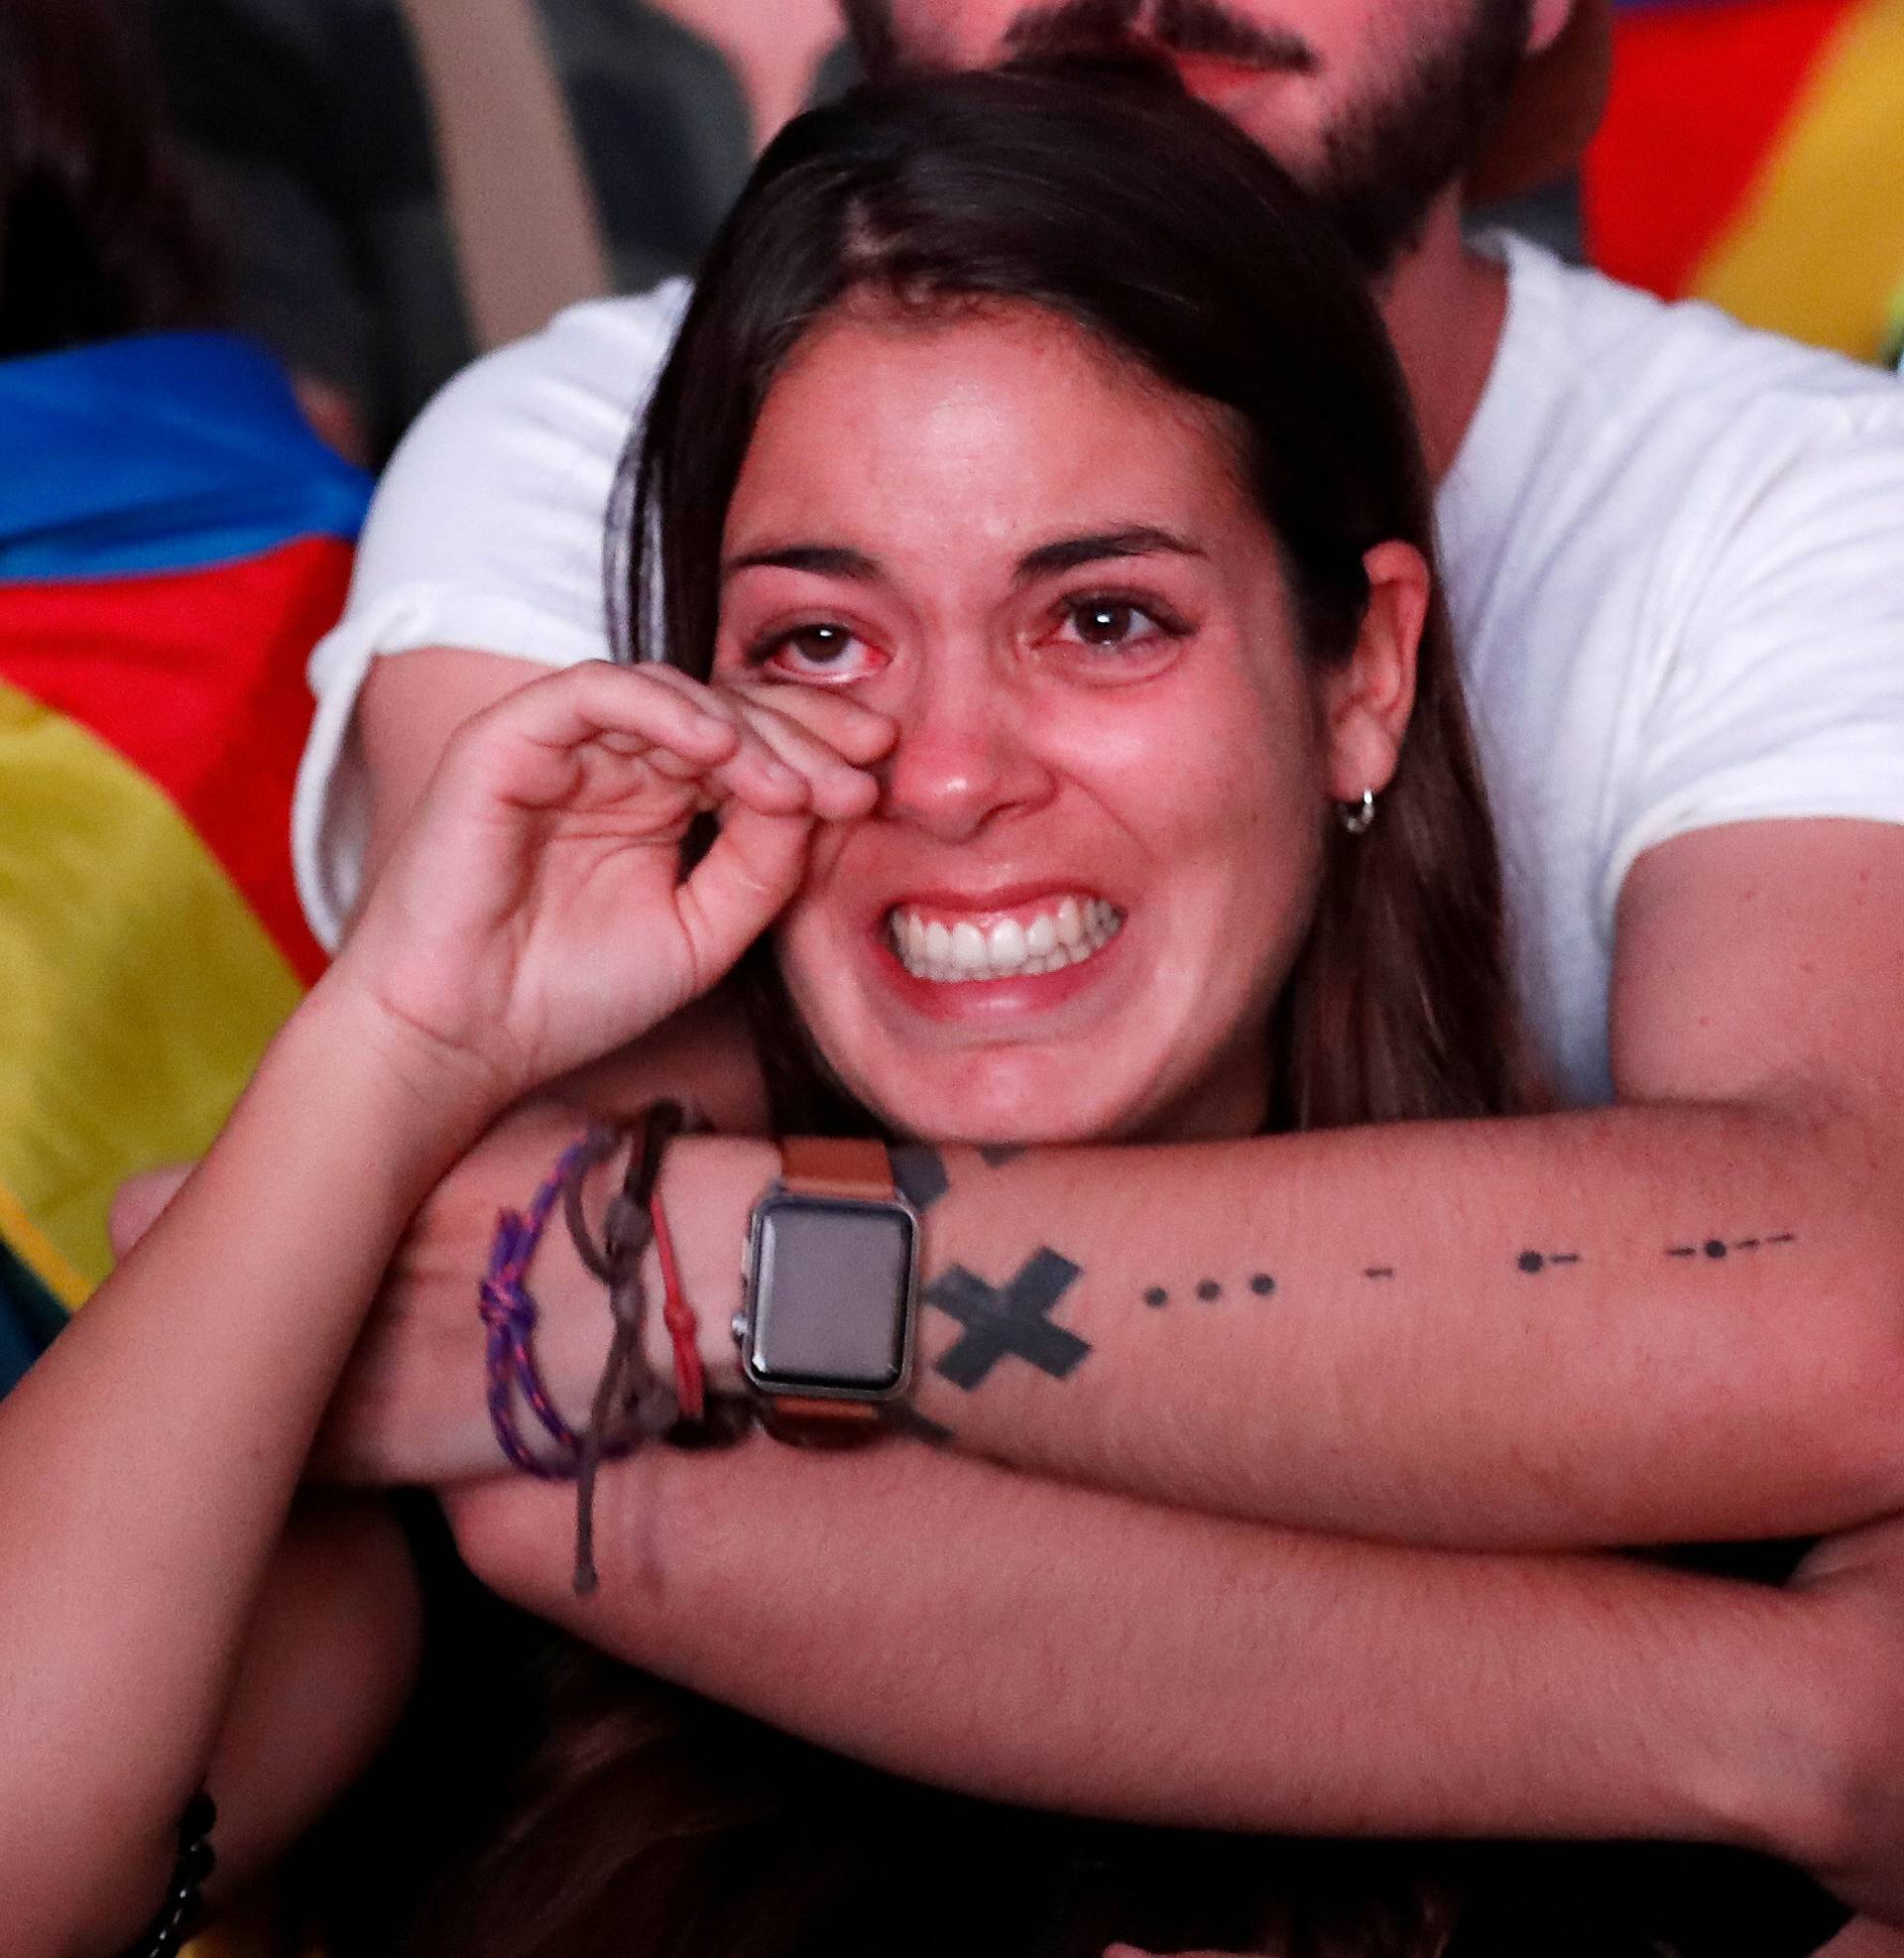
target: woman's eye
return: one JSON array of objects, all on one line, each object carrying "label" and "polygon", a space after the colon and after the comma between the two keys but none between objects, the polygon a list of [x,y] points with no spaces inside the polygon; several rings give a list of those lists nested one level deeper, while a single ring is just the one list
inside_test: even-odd
[{"label": "woman's eye", "polygon": [[862,677],[886,665],[886,656],[843,625],[829,622],[817,622],[773,634],[755,647],[748,658],[750,666],[786,676],[826,681],[843,681]]},{"label": "woman's eye", "polygon": [[1073,638],[1087,647],[1109,650],[1128,650],[1161,639],[1180,639],[1187,629],[1161,608],[1112,596],[1093,596],[1066,602],[1060,637]]}]

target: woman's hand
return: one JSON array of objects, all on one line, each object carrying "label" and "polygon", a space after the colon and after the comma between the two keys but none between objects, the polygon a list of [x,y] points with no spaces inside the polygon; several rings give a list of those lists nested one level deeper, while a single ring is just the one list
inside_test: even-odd
[{"label": "woman's hand", "polygon": [[[492,1107],[642,1034],[711,988],[797,889],[815,822],[864,816],[879,792],[865,768],[888,750],[892,723],[851,701],[810,688],[709,687],[665,667],[622,668],[594,661],[534,682],[466,723],[453,740],[326,985],[354,987],[402,1039],[475,1080]],[[691,818],[702,809],[716,813],[720,834],[705,858],[683,878],[679,852]]]}]

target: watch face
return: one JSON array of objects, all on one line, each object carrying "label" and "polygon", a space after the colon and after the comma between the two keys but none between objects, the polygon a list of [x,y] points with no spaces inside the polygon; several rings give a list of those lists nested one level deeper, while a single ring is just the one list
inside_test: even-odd
[{"label": "watch face", "polygon": [[752,1305],[744,1356],[747,1373],[759,1387],[842,1392],[870,1396],[892,1393],[904,1384],[917,1229],[915,1217],[903,1203],[827,1198],[782,1191],[766,1197],[755,1213],[752,1247]]}]

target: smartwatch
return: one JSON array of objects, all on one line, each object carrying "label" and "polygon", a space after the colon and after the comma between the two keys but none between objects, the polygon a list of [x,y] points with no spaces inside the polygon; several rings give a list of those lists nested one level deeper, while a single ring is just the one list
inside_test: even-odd
[{"label": "smartwatch", "polygon": [[909,1380],[919,1250],[919,1218],[894,1187],[887,1150],[878,1142],[799,1137],[781,1143],[782,1171],[752,1212],[743,1260],[743,1304],[734,1321],[744,1380],[762,1402],[766,1426],[790,1438],[825,1439],[878,1421],[884,1407],[903,1397]]}]

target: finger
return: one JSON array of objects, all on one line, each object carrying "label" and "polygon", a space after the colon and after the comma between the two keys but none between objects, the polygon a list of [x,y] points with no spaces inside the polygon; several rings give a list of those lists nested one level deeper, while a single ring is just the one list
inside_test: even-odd
[{"label": "finger", "polygon": [[710,807],[730,798],[770,813],[805,810],[811,800],[808,779],[746,723],[733,704],[685,676],[591,662],[529,687],[493,712],[496,717],[474,740],[474,759],[465,761],[466,794],[544,807],[574,795],[579,767],[592,777],[592,795],[611,798],[639,786],[644,770],[680,785],[706,789],[701,798]]},{"label": "finger", "polygon": [[670,751],[705,769],[733,754],[741,736],[733,714],[705,688],[690,692],[657,680],[655,675],[592,660],[527,685],[475,717],[453,738],[447,758],[452,776],[466,784],[538,802],[567,793],[578,751],[597,743],[609,752],[644,753],[650,748]]},{"label": "finger", "polygon": [[867,705],[844,689],[769,681],[738,675],[725,676],[713,690],[717,697],[726,692],[748,702],[765,705],[805,727],[849,762],[863,767],[888,755],[897,738],[898,728],[893,718]]},{"label": "finger", "polygon": [[716,808],[731,802],[763,814],[782,816],[809,811],[813,801],[812,786],[806,775],[780,758],[771,743],[751,728],[740,728],[740,744],[730,758],[712,768],[697,772],[706,786],[705,805]]},{"label": "finger", "polygon": [[708,987],[724,974],[781,911],[800,885],[813,828],[812,818],[771,814],[742,805],[730,810],[711,849],[676,892],[676,911],[693,951],[698,984]]},{"label": "finger", "polygon": [[761,700],[737,698],[743,723],[787,766],[798,771],[810,786],[814,812],[829,820],[845,820],[866,814],[877,800],[878,785],[867,771],[846,760],[826,741],[795,720]]},{"label": "finger", "polygon": [[[704,767],[698,755],[673,756],[660,749],[645,752],[639,737],[607,733],[601,741],[618,751],[637,755],[669,779],[685,783],[705,777],[723,793],[708,797],[710,807],[728,795],[769,813],[807,807],[813,786],[834,805],[822,811],[830,817],[863,811],[870,794],[855,781],[858,772],[824,741],[816,741],[793,721],[758,712],[750,702],[729,690],[712,687],[670,667],[653,663],[640,668],[641,676],[683,700],[690,708],[733,727],[738,744],[731,759],[711,770]],[[869,738],[884,740],[885,717],[855,710],[855,736],[864,746]]]}]

